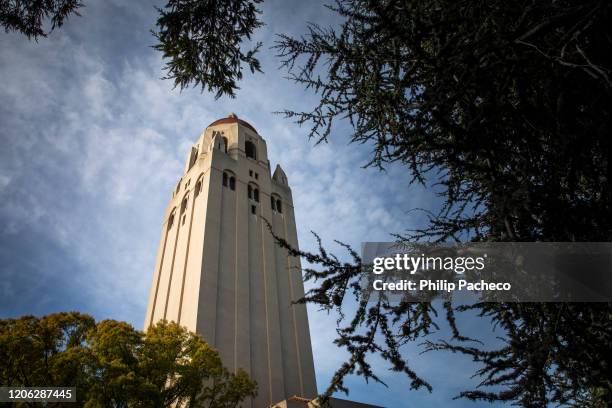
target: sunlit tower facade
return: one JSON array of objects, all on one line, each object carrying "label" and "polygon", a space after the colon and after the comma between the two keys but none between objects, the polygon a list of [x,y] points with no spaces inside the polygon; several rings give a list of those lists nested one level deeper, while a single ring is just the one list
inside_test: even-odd
[{"label": "sunlit tower facade", "polygon": [[161,319],[176,322],[199,334],[218,350],[225,365],[232,370],[243,368],[258,384],[258,396],[246,404],[256,408],[262,408],[294,396],[313,398],[317,393],[306,306],[291,304],[304,294],[299,259],[288,255],[287,251],[276,245],[265,221],[269,221],[275,233],[297,248],[298,244],[292,197],[286,174],[278,164],[271,174],[265,141],[250,124],[232,114],[209,125],[188,153],[185,169],[173,193],[165,214],[145,321],[145,328]]}]

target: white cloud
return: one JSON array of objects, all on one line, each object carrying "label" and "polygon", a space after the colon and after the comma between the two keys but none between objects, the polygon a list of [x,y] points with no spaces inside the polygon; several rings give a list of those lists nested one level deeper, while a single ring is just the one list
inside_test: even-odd
[{"label": "white cloud", "polygon": [[7,187],[9,184],[11,180],[11,177],[7,175],[0,174],[0,191]]}]

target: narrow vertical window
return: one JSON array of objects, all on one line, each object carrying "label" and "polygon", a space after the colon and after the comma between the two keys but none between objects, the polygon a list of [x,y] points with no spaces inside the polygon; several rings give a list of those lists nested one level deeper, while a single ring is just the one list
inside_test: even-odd
[{"label": "narrow vertical window", "polygon": [[171,213],[168,219],[167,225],[167,229],[170,230],[173,225],[176,211],[175,208]]},{"label": "narrow vertical window", "polygon": [[282,206],[280,198],[279,201],[278,199],[276,203],[277,211],[280,213],[282,213]]},{"label": "narrow vertical window", "polygon": [[257,159],[256,148],[254,143],[250,141],[246,141],[245,144],[245,149],[246,157],[254,159]]},{"label": "narrow vertical window", "polygon": [[183,200],[181,204],[181,206],[180,213],[182,214],[186,210],[188,203],[188,196],[186,196]]},{"label": "narrow vertical window", "polygon": [[274,212],[275,210],[276,212],[275,199],[272,195],[271,198],[271,208]]},{"label": "narrow vertical window", "polygon": [[235,190],[235,177],[231,176],[233,177],[230,177],[229,182],[229,186],[231,190]]},{"label": "narrow vertical window", "polygon": [[256,187],[253,191],[253,197],[256,202],[259,202],[259,191]]},{"label": "narrow vertical window", "polygon": [[227,187],[228,185],[228,176],[226,172],[223,172],[223,186]]},{"label": "narrow vertical window", "polygon": [[186,210],[188,206],[188,201],[189,197],[188,194],[187,194],[182,201],[180,210],[181,220],[181,225],[183,225],[185,224],[186,214]]},{"label": "narrow vertical window", "polygon": [[191,152],[189,163],[189,169],[191,169],[196,162],[197,160],[198,154],[198,150],[196,147],[192,147]]},{"label": "narrow vertical window", "polygon": [[248,198],[251,199],[253,198],[253,193],[251,185],[248,185],[247,190],[248,194]]},{"label": "narrow vertical window", "polygon": [[223,148],[225,153],[229,152],[228,151],[228,141],[227,137],[223,137]]},{"label": "narrow vertical window", "polygon": [[202,187],[202,183],[201,178],[196,184],[194,194],[195,198],[196,197],[200,194]]},{"label": "narrow vertical window", "polygon": [[257,206],[253,205],[251,207],[251,213],[255,215],[256,215],[256,207]]}]

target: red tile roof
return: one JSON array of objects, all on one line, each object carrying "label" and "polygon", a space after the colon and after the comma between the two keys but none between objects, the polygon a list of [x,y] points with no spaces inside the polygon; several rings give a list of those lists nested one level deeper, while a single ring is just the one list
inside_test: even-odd
[{"label": "red tile roof", "polygon": [[224,124],[230,124],[237,123],[247,127],[257,133],[256,129],[251,125],[247,122],[243,120],[238,118],[235,114],[230,114],[228,117],[219,119],[210,124],[209,127],[212,126]]}]

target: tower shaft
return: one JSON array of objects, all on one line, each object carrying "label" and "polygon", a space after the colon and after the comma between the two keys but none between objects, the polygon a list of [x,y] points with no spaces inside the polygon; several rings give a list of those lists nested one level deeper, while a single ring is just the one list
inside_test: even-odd
[{"label": "tower shaft", "polygon": [[145,328],[161,319],[175,321],[200,335],[218,350],[225,365],[231,370],[244,369],[258,384],[258,396],[248,403],[254,408],[265,407],[295,395],[311,398],[317,394],[306,306],[290,303],[303,296],[304,291],[299,260],[276,245],[264,219],[269,221],[274,232],[297,249],[298,245],[292,198],[286,176],[280,167],[271,176],[265,141],[251,125],[233,116],[215,122],[206,129],[188,154],[185,171],[174,192],[165,214],[145,322]]}]

